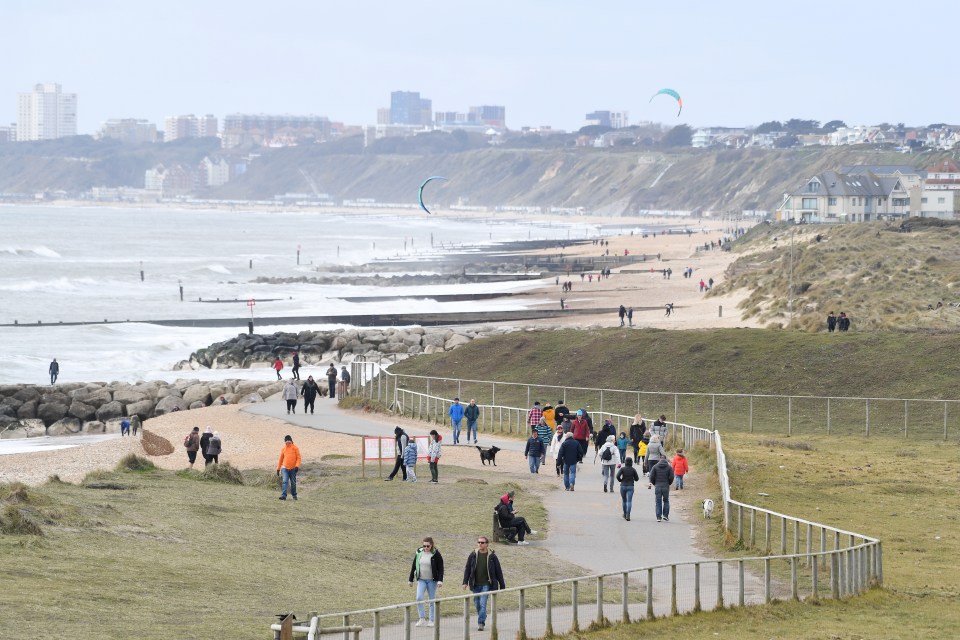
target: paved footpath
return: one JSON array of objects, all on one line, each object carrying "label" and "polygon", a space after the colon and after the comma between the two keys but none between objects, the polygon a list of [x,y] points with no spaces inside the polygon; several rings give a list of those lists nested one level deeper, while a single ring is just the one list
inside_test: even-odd
[{"label": "paved footpath", "polygon": [[[603,492],[599,461],[595,466],[589,453],[578,472],[575,492],[559,491],[548,492],[544,501],[550,524],[548,537],[534,536],[530,545],[544,545],[551,553],[594,574],[669,563],[707,561],[693,545],[694,527],[685,519],[698,511],[677,493],[671,492],[671,521],[659,524],[654,515],[653,494],[644,483],[637,484],[630,522],[621,517],[619,489],[612,494]],[[282,420],[299,426],[356,436],[392,436],[395,423],[374,421],[355,412],[339,410],[335,401],[320,397],[316,402],[316,414],[287,414],[284,402],[279,399],[246,406],[245,411]],[[716,563],[702,565],[701,594],[703,608],[711,609],[716,601]],[[669,576],[658,574],[655,580],[656,615],[669,613]],[[524,441],[480,433],[480,443],[523,454]],[[736,602],[738,578],[727,563],[724,573],[724,599],[728,605]],[[747,603],[762,601],[762,580],[748,574],[745,585]],[[678,606],[681,612],[693,609],[692,577],[678,591]],[[461,636],[462,621],[443,620],[443,637]],[[568,627],[571,613],[568,608],[554,612],[555,632]],[[498,622],[502,634],[516,625],[516,615],[504,612]],[[555,466],[548,462],[539,475],[539,481],[555,481]],[[404,427],[412,435],[426,435],[433,426],[424,422],[423,427]],[[643,617],[643,609],[638,602],[631,610],[631,618]],[[415,637],[429,637],[434,629],[416,628]],[[620,619],[618,606],[605,612],[612,619]],[[610,583],[607,588],[617,594],[620,586]],[[395,629],[382,637],[399,637]],[[591,587],[584,583],[582,593],[589,594]],[[582,607],[581,621],[590,615]]]}]

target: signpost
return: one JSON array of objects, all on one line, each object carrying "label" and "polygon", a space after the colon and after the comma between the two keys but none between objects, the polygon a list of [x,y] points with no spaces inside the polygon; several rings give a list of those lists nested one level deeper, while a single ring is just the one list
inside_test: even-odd
[{"label": "signpost", "polygon": [[253,315],[255,304],[256,304],[255,299],[249,299],[247,302],[247,306],[249,307],[251,316],[250,320],[248,323],[248,332],[251,336],[254,332],[254,315]]}]

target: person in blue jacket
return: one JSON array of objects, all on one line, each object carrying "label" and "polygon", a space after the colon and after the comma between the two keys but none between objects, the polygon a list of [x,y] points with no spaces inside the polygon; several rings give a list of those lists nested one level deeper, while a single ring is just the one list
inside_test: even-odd
[{"label": "person in blue jacket", "polygon": [[461,430],[461,423],[464,416],[464,406],[460,404],[459,397],[455,397],[453,403],[450,407],[449,411],[449,415],[451,419],[453,435],[453,445],[459,444],[459,438]]}]

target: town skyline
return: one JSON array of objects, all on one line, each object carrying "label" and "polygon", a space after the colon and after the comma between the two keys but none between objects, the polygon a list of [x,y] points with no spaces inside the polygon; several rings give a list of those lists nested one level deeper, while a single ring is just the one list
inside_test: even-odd
[{"label": "town skyline", "polygon": [[[291,2],[275,20],[255,19],[266,5],[258,2],[208,2],[198,6],[175,0],[160,14],[107,0],[75,5],[58,0],[31,3],[15,0],[6,8],[8,28],[0,46],[0,55],[13,62],[0,80],[0,125],[16,122],[17,95],[40,83],[55,82],[78,97],[77,134],[92,134],[110,118],[141,118],[158,124],[171,115],[248,113],[317,115],[350,125],[373,124],[392,91],[416,91],[432,100],[434,112],[465,111],[473,105],[503,105],[508,129],[547,126],[572,132],[584,124],[584,115],[595,110],[627,111],[631,122],[650,121],[671,125],[749,127],[768,121],[803,117],[824,122],[839,119],[851,125],[905,122],[909,127],[955,121],[960,87],[946,70],[951,51],[946,38],[926,38],[922,51],[891,40],[888,3],[851,2],[838,6],[819,1],[805,4],[803,12],[737,3],[695,9],[612,3],[604,13],[585,13],[576,2],[528,2],[519,7],[494,1],[489,16],[454,7],[436,15],[368,1],[349,4]],[[935,15],[940,24],[960,16],[960,6],[945,2],[925,3],[923,16]],[[667,99],[650,102],[650,96],[665,85],[677,89],[685,99],[681,117]],[[836,29],[807,29],[812,21],[836,25]],[[894,88],[909,78],[908,91]]]}]

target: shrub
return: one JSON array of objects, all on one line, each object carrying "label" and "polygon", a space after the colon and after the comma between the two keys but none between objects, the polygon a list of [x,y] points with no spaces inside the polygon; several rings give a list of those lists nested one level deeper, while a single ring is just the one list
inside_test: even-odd
[{"label": "shrub", "polygon": [[244,484],[243,476],[239,469],[235,468],[228,462],[217,464],[212,464],[205,467],[203,471],[199,474],[199,478],[203,480],[227,484],[242,485]]},{"label": "shrub", "polygon": [[127,471],[140,472],[156,470],[157,467],[150,461],[138,455],[131,453],[122,458],[116,466],[116,471],[121,472]]},{"label": "shrub", "polygon": [[24,535],[43,536],[42,528],[29,515],[25,513],[15,504],[8,504],[0,515],[0,533],[8,535]]}]

